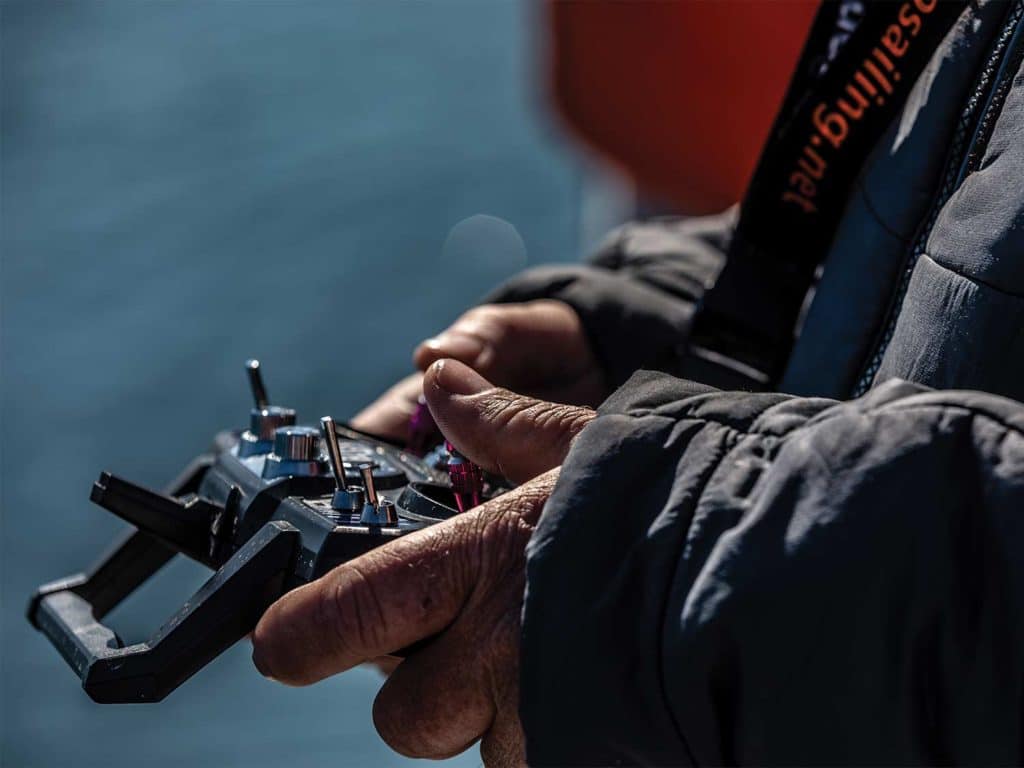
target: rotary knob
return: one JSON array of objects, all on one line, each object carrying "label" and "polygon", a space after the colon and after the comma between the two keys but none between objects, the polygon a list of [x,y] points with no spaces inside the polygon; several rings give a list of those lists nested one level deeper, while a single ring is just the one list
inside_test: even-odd
[{"label": "rotary knob", "polygon": [[328,468],[320,450],[320,434],[316,428],[297,426],[279,427],[274,434],[273,451],[268,455],[264,466],[263,479],[271,479],[286,476],[316,476],[325,474]]},{"label": "rotary knob", "polygon": [[250,416],[250,426],[249,433],[271,444],[267,447],[272,447],[276,431],[282,427],[294,426],[296,419],[296,413],[293,409],[279,406],[268,406],[260,409],[252,409]]},{"label": "rotary knob", "polygon": [[273,453],[283,460],[308,462],[318,460],[320,456],[320,436],[318,431],[310,427],[289,426],[277,429],[274,434],[274,444]]}]

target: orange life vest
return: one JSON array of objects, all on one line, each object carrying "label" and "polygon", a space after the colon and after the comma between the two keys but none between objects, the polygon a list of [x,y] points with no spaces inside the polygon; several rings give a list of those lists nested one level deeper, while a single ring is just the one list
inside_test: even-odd
[{"label": "orange life vest", "polygon": [[666,200],[686,213],[718,211],[742,197],[818,7],[818,0],[584,0],[577,2],[546,0],[546,10],[550,23],[550,74],[554,101],[572,130],[589,145],[628,174],[644,194]]}]

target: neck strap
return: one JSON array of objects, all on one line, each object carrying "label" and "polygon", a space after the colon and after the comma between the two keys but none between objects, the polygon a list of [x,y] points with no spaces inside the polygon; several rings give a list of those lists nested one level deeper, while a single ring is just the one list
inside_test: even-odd
[{"label": "neck strap", "polygon": [[760,390],[778,382],[789,356],[801,307],[829,248],[854,183],[869,152],[898,113],[920,73],[968,3],[955,0],[920,0],[865,2],[826,0],[817,15],[797,68],[742,205],[737,230],[721,274],[698,308],[682,374],[724,386]]}]

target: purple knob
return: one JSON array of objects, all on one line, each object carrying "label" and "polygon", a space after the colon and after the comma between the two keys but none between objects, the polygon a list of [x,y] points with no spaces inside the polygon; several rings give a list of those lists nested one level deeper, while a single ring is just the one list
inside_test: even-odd
[{"label": "purple knob", "polygon": [[451,443],[446,440],[446,447],[450,454],[448,465],[449,476],[459,512],[463,512],[477,506],[481,503],[484,483],[483,473],[479,466],[470,461],[455,449]]}]

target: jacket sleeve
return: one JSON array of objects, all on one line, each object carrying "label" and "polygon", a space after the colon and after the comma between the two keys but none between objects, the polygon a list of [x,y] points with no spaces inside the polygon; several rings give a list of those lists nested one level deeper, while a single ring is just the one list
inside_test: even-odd
[{"label": "jacket sleeve", "polygon": [[895,379],[855,401],[843,402],[768,394],[703,392],[663,374],[640,372],[613,396],[577,439],[528,549],[527,588],[523,617],[521,709],[531,765],[694,764],[1022,764],[1024,757],[1024,404],[977,392],[931,392]]},{"label": "jacket sleeve", "polygon": [[718,275],[735,224],[736,208],[715,216],[691,218],[668,218],[627,224],[612,232],[597,253],[584,265],[538,267],[515,276],[485,299],[491,302],[516,302],[549,297],[567,302],[578,312],[594,351],[611,386],[618,387],[635,371],[643,367],[673,372],[685,351],[694,306]]}]

